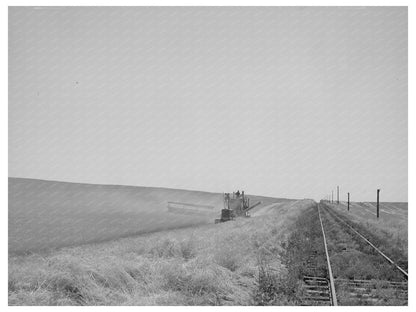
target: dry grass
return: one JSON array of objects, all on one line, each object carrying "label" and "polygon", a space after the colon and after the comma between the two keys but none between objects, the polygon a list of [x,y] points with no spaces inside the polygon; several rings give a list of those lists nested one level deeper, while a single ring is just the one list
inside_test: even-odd
[{"label": "dry grass", "polygon": [[298,215],[314,202],[307,200],[283,204],[268,215],[249,218],[240,218],[233,222],[160,232],[103,243],[62,249],[45,253],[34,253],[29,255],[11,256],[9,260],[9,305],[248,305],[257,304],[254,294],[258,293],[258,284],[259,268],[266,266],[276,274],[282,276],[284,271],[279,259],[282,250],[281,243],[286,239],[291,227]]}]

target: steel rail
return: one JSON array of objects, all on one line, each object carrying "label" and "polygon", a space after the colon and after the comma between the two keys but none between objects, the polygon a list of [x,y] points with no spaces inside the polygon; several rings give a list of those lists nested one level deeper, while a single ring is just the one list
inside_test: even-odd
[{"label": "steel rail", "polygon": [[[330,214],[348,227],[355,233],[360,237],[367,243],[372,247],[382,256],[389,262],[393,265],[408,279],[408,273],[398,265],[391,259],[386,255],[378,248],[366,238],[356,230],[350,225],[339,217],[335,215],[335,214],[331,212]],[[328,212],[329,214],[329,210],[327,208]]]},{"label": "steel rail", "polygon": [[329,276],[330,281],[331,299],[333,307],[338,305],[336,296],[334,278],[333,279],[332,269],[330,263],[329,255],[327,245],[325,233],[321,217],[320,210],[319,208],[320,204],[317,205],[318,209],[318,213],[322,231],[324,244],[327,261]]}]

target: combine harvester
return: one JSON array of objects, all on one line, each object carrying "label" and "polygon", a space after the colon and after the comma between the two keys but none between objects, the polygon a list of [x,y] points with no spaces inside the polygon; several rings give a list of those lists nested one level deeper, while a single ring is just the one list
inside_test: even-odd
[{"label": "combine harvester", "polygon": [[224,209],[221,210],[221,219],[215,219],[215,223],[230,221],[235,219],[235,217],[242,216],[246,217],[250,217],[249,211],[262,203],[260,201],[251,206],[250,205],[250,199],[244,195],[244,191],[240,192],[233,192],[232,197],[230,193],[224,193]]},{"label": "combine harvester", "polygon": [[[244,217],[250,217],[249,211],[254,208],[261,204],[261,201],[256,202],[254,205],[250,206],[250,198],[246,197],[243,191],[239,191],[231,193],[223,193],[223,203],[224,207],[221,211],[221,215],[220,219],[215,219],[215,223],[225,222],[233,220],[237,217],[243,216]],[[207,205],[193,203],[189,203],[177,202],[169,201],[167,204],[168,212],[172,213],[176,213],[188,215],[198,215],[202,217],[210,216],[215,211],[215,207]]]}]

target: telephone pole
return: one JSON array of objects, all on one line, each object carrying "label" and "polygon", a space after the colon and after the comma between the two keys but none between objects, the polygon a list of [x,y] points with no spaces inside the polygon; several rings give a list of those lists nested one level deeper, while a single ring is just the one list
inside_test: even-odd
[{"label": "telephone pole", "polygon": [[339,186],[337,186],[337,203],[339,206]]},{"label": "telephone pole", "polygon": [[350,194],[348,191],[348,202],[347,209],[349,212],[350,204]]},{"label": "telephone pole", "polygon": [[379,197],[380,189],[377,189],[377,218],[379,218]]},{"label": "telephone pole", "polygon": [[332,198],[331,202],[333,203],[333,189],[332,192]]}]

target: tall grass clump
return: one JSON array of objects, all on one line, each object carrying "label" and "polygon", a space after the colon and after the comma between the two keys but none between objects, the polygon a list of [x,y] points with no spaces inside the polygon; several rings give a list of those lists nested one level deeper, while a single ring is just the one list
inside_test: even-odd
[{"label": "tall grass clump", "polygon": [[290,202],[286,205],[279,206],[279,210],[270,215],[248,218],[238,218],[234,221],[185,229],[173,230],[126,238],[104,243],[52,250],[47,253],[34,253],[30,255],[13,256],[9,257],[9,305],[246,305],[287,304],[291,302],[288,296],[288,276],[281,259],[284,249],[281,243],[285,238],[298,214],[308,206],[311,202],[299,201],[297,206]]}]

